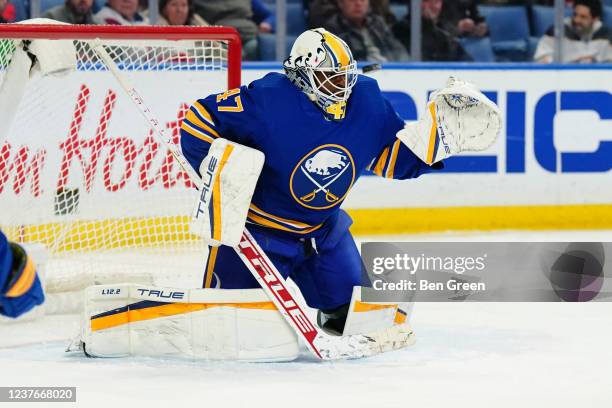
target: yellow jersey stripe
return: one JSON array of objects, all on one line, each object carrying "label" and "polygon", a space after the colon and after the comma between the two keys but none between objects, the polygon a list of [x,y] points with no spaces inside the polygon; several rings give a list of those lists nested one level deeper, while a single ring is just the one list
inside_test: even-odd
[{"label": "yellow jersey stripe", "polygon": [[257,224],[274,229],[282,230],[299,234],[306,234],[316,230],[320,228],[324,224],[320,224],[303,230],[299,230],[293,229],[266,219],[256,214],[249,212],[248,219]]},{"label": "yellow jersey stripe", "polygon": [[396,162],[397,157],[400,149],[400,145],[401,141],[398,139],[392,146],[390,159],[390,163],[389,163],[386,174],[386,178],[388,178],[392,179],[394,175],[394,170]]},{"label": "yellow jersey stripe", "polygon": [[192,106],[200,115],[202,117],[212,126],[216,126],[213,120],[212,121],[212,117],[204,106],[198,101],[196,101]]},{"label": "yellow jersey stripe", "polygon": [[201,121],[199,117],[191,110],[190,110],[186,113],[185,118],[191,123],[199,127],[208,133],[209,133],[216,137],[220,137],[218,132],[217,132],[208,125]]},{"label": "yellow jersey stripe", "polygon": [[389,150],[389,147],[385,148],[374,168],[373,172],[377,175],[379,176],[383,176],[383,171],[386,164],[390,149]]},{"label": "yellow jersey stripe", "polygon": [[25,294],[31,287],[34,282],[36,275],[36,269],[32,260],[28,255],[25,267],[21,274],[17,280],[7,292],[5,296],[10,297],[19,297]]},{"label": "yellow jersey stripe", "polygon": [[221,229],[222,225],[221,210],[221,205],[220,176],[226,163],[234,148],[231,144],[228,144],[225,149],[222,156],[217,173],[213,187],[213,213],[214,225],[213,234],[212,238],[218,241],[222,240],[221,239]]},{"label": "yellow jersey stripe", "polygon": [[432,117],[432,126],[430,130],[430,137],[428,149],[427,159],[426,163],[430,165],[433,163],[434,157],[433,158],[437,134],[437,125],[435,107],[435,103],[431,102],[429,105],[429,110]]},{"label": "yellow jersey stripe", "polygon": [[92,319],[90,323],[92,331],[96,331],[115,327],[129,323],[188,313],[218,307],[229,307],[246,309],[269,310],[278,310],[271,301],[265,302],[235,303],[173,303],[141,309],[132,310],[98,318]]},{"label": "yellow jersey stripe", "polygon": [[212,137],[202,132],[189,123],[185,120],[183,120],[181,127],[182,131],[183,130],[192,136],[205,141],[212,144],[214,140]]},{"label": "yellow jersey stripe", "polygon": [[298,229],[310,228],[314,226],[297,221],[288,219],[273,215],[269,213],[262,210],[253,204],[251,204],[250,209],[254,212],[258,213],[263,216],[270,218],[275,221],[283,223],[289,225]]}]

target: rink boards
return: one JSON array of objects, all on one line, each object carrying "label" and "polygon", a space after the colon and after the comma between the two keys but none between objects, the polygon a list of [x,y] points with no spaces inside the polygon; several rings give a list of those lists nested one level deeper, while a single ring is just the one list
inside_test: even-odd
[{"label": "rink boards", "polygon": [[[404,120],[415,120],[421,115],[429,93],[444,86],[447,76],[454,75],[476,83],[490,98],[498,103],[503,114],[504,126],[497,142],[487,151],[449,159],[443,172],[410,181],[395,181],[365,176],[359,181],[343,205],[355,218],[354,232],[361,234],[394,233],[465,229],[593,229],[612,228],[612,190],[609,186],[612,161],[612,67],[550,67],[519,65],[483,65],[419,66],[391,65],[372,74]],[[19,218],[20,224],[49,226],[58,217],[57,192],[66,187],[79,190],[81,203],[76,236],[90,229],[90,224],[116,215],[119,202],[125,223],[141,222],[147,237],[161,235],[168,231],[150,232],[162,228],[168,216],[183,220],[191,211],[193,191],[175,166],[164,166],[167,154],[161,149],[156,150],[150,167],[143,166],[143,160],[153,148],[149,131],[120,89],[108,78],[90,77],[84,74],[70,80],[71,91],[62,93],[62,100],[44,107],[52,114],[53,130],[41,138],[38,126],[13,126],[0,166],[10,170],[1,179],[2,200],[14,209],[29,208],[36,202],[42,203],[37,211],[1,216],[0,224]],[[195,99],[211,91],[221,82],[207,74],[193,72],[135,73],[143,94],[169,132],[177,133],[178,122],[187,106]],[[76,114],[75,107],[85,87],[90,94],[85,115],[90,118],[73,134],[70,129]],[[248,64],[243,69],[243,84],[281,67],[276,64]],[[93,153],[84,147],[95,138],[102,140],[99,159],[90,172],[84,171]],[[73,152],[61,148],[71,138],[83,148],[84,160],[81,164]],[[103,116],[109,95],[113,96],[112,115]],[[21,174],[16,170],[19,159],[26,163]],[[50,122],[41,120],[42,129],[49,128]],[[103,123],[106,132],[101,137],[98,131]],[[186,221],[178,224],[183,235]],[[164,83],[175,84],[170,89]]]}]

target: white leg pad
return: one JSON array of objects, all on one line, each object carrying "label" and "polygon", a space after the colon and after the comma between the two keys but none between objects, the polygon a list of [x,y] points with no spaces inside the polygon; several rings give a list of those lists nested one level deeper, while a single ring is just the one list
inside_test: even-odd
[{"label": "white leg pad", "polygon": [[273,304],[260,289],[233,290],[215,289],[194,289],[190,290],[144,286],[132,284],[102,285],[90,287],[86,290],[85,308],[80,337],[81,344],[88,355],[96,357],[157,356],[212,360],[270,361],[287,361],[295,359],[299,352],[297,337]]}]

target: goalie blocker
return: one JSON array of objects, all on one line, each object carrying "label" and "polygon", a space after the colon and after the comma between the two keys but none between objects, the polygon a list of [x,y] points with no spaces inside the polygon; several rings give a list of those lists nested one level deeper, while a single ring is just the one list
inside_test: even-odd
[{"label": "goalie blocker", "polygon": [[[261,289],[194,289],[190,290],[127,284],[91,286],[85,292],[85,310],[82,318],[81,333],[69,347],[68,351],[81,350],[90,357],[161,356],[209,360],[267,361],[291,361],[299,355],[299,346],[296,334],[285,321],[277,309]],[[369,303],[360,301],[360,287],[355,287],[343,334],[374,333],[372,342],[389,328],[401,326],[402,333],[411,332],[406,315],[408,305]]]},{"label": "goalie blocker", "polygon": [[258,179],[263,167],[265,158],[264,154],[257,150],[219,137],[212,142],[208,154],[202,162],[199,169],[202,179],[198,187],[200,193],[194,210],[190,228],[192,233],[203,238],[207,244],[216,247],[223,244],[232,247],[238,246],[244,229],[250,204]]}]

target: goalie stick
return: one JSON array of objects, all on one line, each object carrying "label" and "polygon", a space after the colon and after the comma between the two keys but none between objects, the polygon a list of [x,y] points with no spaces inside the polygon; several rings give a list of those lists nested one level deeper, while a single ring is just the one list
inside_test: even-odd
[{"label": "goalie stick", "polygon": [[[412,343],[414,336],[408,326],[399,325],[373,333],[343,336],[332,336],[322,331],[307,315],[305,305],[294,297],[288,289],[285,280],[246,228],[245,228],[238,247],[234,248],[241,259],[287,322],[304,341],[312,353],[321,360],[329,360],[366,357],[386,351],[400,348]],[[135,88],[130,83],[114,62],[99,39],[90,41],[90,45],[104,62],[154,131],[160,142],[165,145],[194,184],[198,184],[200,177],[188,163],[180,150],[170,137],[165,135],[159,121]]]}]

